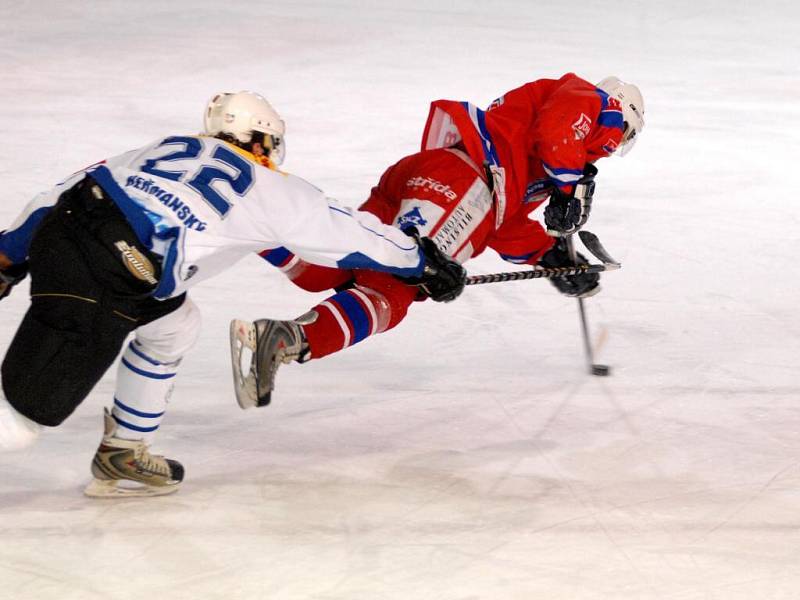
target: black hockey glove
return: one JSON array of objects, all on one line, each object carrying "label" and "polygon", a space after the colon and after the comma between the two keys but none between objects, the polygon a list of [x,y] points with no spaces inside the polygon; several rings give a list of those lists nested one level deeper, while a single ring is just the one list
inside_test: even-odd
[{"label": "black hockey glove", "polygon": [[572,234],[578,231],[587,221],[590,213],[595,184],[594,179],[598,171],[593,164],[587,163],[584,168],[583,176],[576,182],[572,195],[564,194],[557,186],[553,192],[544,213],[545,223],[549,234],[555,237]]},{"label": "black hockey glove", "polygon": [[457,298],[463,291],[466,281],[466,271],[463,267],[440,250],[430,238],[420,236],[414,227],[403,230],[415,239],[422,250],[426,262],[421,276],[401,279],[406,282],[419,287],[428,297],[437,302],[449,302]]},{"label": "black hockey glove", "polygon": [[26,277],[28,270],[28,263],[24,261],[24,263],[13,265],[4,270],[0,270],[0,300],[1,300],[10,294],[12,288]]},{"label": "black hockey glove", "polygon": [[[579,273],[579,274],[550,278],[550,282],[563,294],[572,297],[589,297],[600,291],[599,280],[599,273]],[[565,238],[559,238],[554,246],[543,255],[538,264],[545,267],[562,267],[574,265],[569,255]],[[589,264],[588,260],[581,253],[576,253],[577,265]]]}]

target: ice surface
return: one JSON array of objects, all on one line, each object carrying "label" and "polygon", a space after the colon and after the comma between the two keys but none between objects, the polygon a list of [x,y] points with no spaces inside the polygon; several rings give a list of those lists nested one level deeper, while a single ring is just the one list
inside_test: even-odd
[{"label": "ice surface", "polygon": [[[235,405],[228,366],[227,323],[233,317],[295,317],[321,298],[298,291],[255,258],[192,292],[206,319],[200,343],[186,360],[157,447],[187,466],[187,482],[174,497],[114,502],[91,501],[80,494],[101,429],[101,407],[111,401],[113,371],[69,420],[25,454],[0,456],[0,599],[185,599],[709,600],[797,598],[800,585],[800,349],[798,243],[800,209],[794,177],[800,153],[798,5],[790,1],[564,2],[442,0],[294,2],[15,2],[0,2],[0,217],[9,222],[31,196],[83,166],[166,135],[196,132],[205,100],[219,90],[257,89],[267,95],[288,122],[288,168],[353,206],[359,204],[385,167],[417,147],[430,99],[469,99],[480,105],[527,80],[573,71],[594,81],[612,73],[639,83],[647,101],[647,126],[637,148],[623,160],[602,160],[591,227],[624,269],[604,277],[604,293],[586,303],[592,327],[610,334],[598,357],[616,369],[609,379],[585,375],[575,304],[539,280],[472,287],[454,305],[417,304],[401,328],[327,360],[282,369],[271,408],[243,413]],[[7,345],[27,305],[25,288],[3,302],[0,338]],[[470,262],[473,273],[507,270],[496,255]]]}]

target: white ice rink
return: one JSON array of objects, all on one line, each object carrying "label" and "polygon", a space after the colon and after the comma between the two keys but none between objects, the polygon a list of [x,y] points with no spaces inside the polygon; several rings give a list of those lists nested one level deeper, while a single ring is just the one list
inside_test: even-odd
[{"label": "white ice rink", "polygon": [[[590,225],[624,269],[604,277],[604,292],[586,303],[594,333],[609,332],[598,358],[616,369],[609,379],[585,374],[576,306],[541,280],[473,287],[451,305],[417,304],[400,328],[331,358],[281,370],[272,407],[244,413],[235,404],[228,364],[227,324],[232,317],[295,317],[324,297],[295,290],[273,268],[254,257],[192,292],[204,315],[203,337],[185,361],[156,449],[185,463],[188,478],[176,496],[119,502],[90,500],[81,495],[113,388],[113,369],[70,419],[28,452],[0,457],[0,600],[262,600],[767,600],[800,598],[800,267],[800,194],[796,176],[800,159],[800,7],[793,1],[578,2],[441,0],[257,2],[197,0],[62,2],[0,0],[0,227],[8,224],[29,198],[79,168],[167,135],[196,133],[207,97],[220,90],[257,89],[266,95],[288,122],[288,168],[353,206],[362,201],[385,167],[417,148],[431,99],[468,99],[481,106],[523,82],[573,71],[593,81],[612,73],[640,84],[647,104],[647,128],[629,157],[602,160]],[[26,284],[1,304],[0,343],[4,352],[27,306]],[[468,265],[473,273],[508,270],[508,265],[489,253]]]}]

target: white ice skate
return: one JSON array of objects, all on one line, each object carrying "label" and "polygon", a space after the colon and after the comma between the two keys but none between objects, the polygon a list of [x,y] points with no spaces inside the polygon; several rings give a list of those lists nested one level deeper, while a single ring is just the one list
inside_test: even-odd
[{"label": "white ice skate", "polygon": [[177,461],[150,454],[147,446],[142,440],[125,440],[114,436],[118,426],[106,408],[104,417],[105,431],[102,441],[92,461],[91,469],[94,479],[83,491],[88,497],[107,498],[140,497],[166,495],[177,491],[184,475],[183,466]]},{"label": "white ice skate", "polygon": [[20,450],[29,447],[36,441],[41,430],[41,426],[21,414],[12,407],[0,391],[0,451],[9,451]]}]

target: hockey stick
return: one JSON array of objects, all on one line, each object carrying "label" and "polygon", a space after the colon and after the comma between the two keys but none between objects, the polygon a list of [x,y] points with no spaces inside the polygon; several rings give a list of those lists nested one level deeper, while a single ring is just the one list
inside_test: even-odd
[{"label": "hockey stick", "polygon": [[[596,376],[606,376],[610,375],[611,370],[608,365],[594,363],[594,353],[592,348],[583,297],[577,297],[585,355],[589,373]],[[610,259],[610,257],[600,245],[597,237],[588,232],[579,232],[579,235],[589,251],[596,255],[595,250],[600,249],[605,258]],[[568,252],[573,263],[577,263],[577,257],[572,236],[565,237]],[[622,265],[611,259],[617,268]],[[594,245],[594,249],[589,247]],[[588,245],[586,237],[589,241]]]},{"label": "hockey stick", "polygon": [[[545,278],[551,278],[586,273],[596,273],[614,270],[621,268],[621,264],[613,259],[605,250],[595,235],[587,231],[580,231],[579,236],[586,247],[602,264],[579,265],[566,267],[536,268],[531,270],[506,272],[469,276],[465,285],[476,285],[490,283]],[[571,239],[567,238],[568,243],[571,244]]]},{"label": "hockey stick", "polygon": [[[538,268],[525,271],[517,271],[471,276],[467,278],[466,285],[475,285],[489,283],[533,279],[559,277],[584,273],[596,273],[620,269],[622,265],[611,257],[593,233],[579,230],[578,234],[586,249],[599,260],[602,264],[579,265],[568,267]],[[594,363],[594,354],[590,339],[588,326],[583,298],[578,297],[578,301],[580,321],[587,364],[590,374],[597,376],[608,376],[612,369],[607,365]],[[571,260],[576,263],[576,253],[571,235],[567,236],[566,241]]]},{"label": "hockey stick", "polygon": [[610,268],[605,265],[591,264],[593,265],[581,265],[573,267],[536,268],[531,270],[503,272],[490,274],[481,275],[467,276],[466,285],[479,285],[489,283],[545,278],[544,279],[573,275],[581,273],[594,273],[612,270],[617,267]]}]

